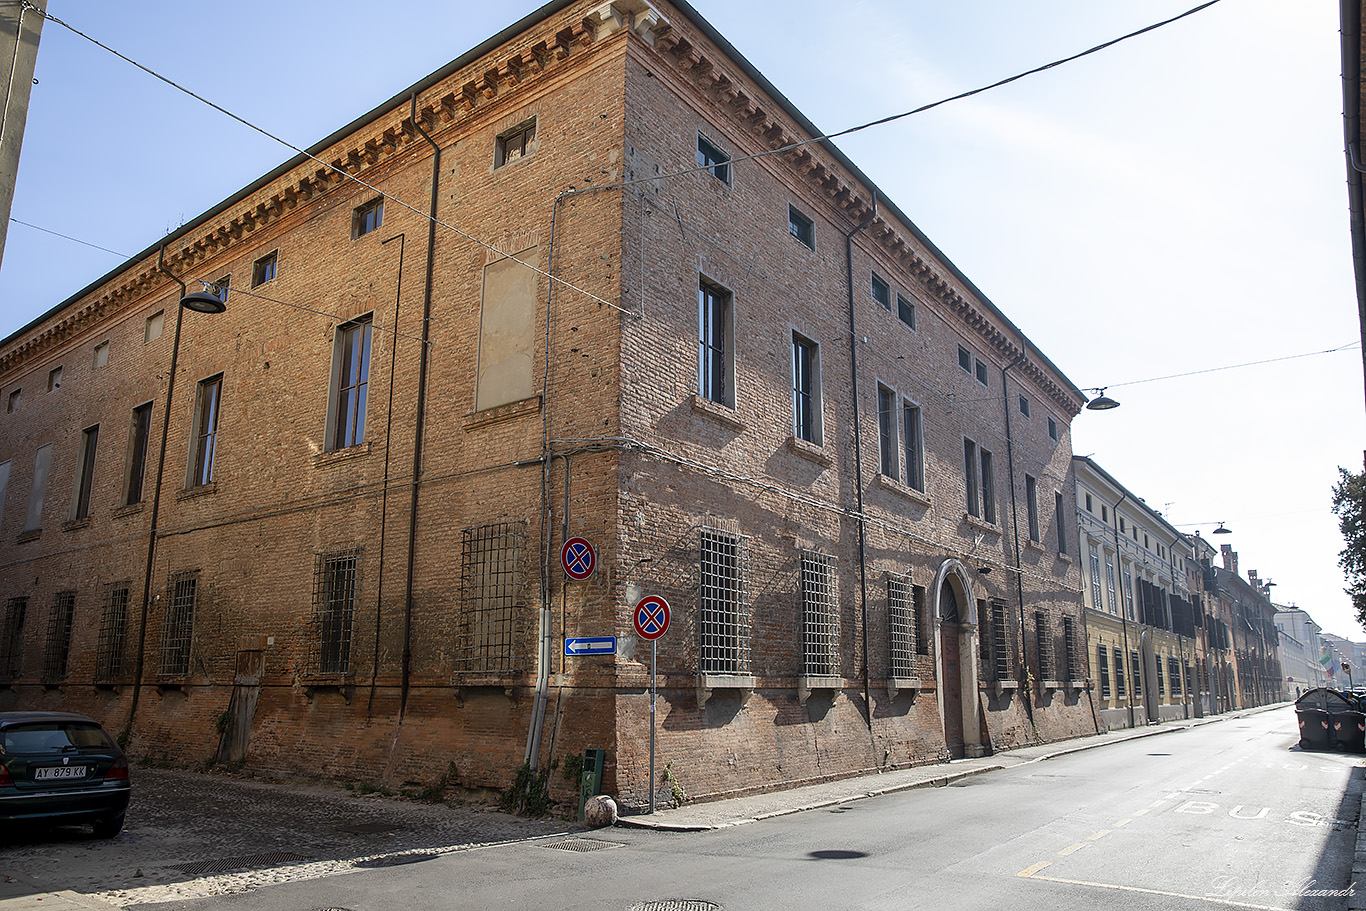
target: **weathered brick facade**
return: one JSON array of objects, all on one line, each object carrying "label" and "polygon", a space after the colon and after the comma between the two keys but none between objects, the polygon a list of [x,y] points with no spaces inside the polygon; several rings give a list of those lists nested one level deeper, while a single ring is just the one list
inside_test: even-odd
[{"label": "weathered brick facade", "polygon": [[[658,760],[693,797],[718,796],[1092,733],[1085,648],[1066,665],[1064,630],[1081,619],[1069,426],[1083,396],[834,146],[820,143],[739,161],[816,135],[808,123],[688,7],[559,0],[309,151],[321,161],[297,158],[164,240],[165,269],[191,283],[230,278],[226,314],[182,313],[162,483],[156,481],[181,289],[158,269],[159,244],[4,341],[0,351],[0,464],[7,464],[0,529],[0,706],[85,710],[129,735],[131,753],[189,763],[217,758],[258,767],[396,784],[433,781],[453,761],[465,786],[503,788],[528,756],[539,768],[592,745],[609,751],[604,787],[631,807],[649,800],[649,645],[632,634],[632,605],[645,593],[669,599],[674,624],[658,645]],[[557,563],[566,534],[595,542],[599,568],[587,582],[567,582]],[[617,656],[563,657],[564,636],[620,636]],[[140,497],[130,497],[139,406],[152,403]],[[362,442],[345,434],[356,374],[367,380]],[[88,499],[81,497],[83,430],[99,425]],[[368,368],[348,373],[346,344],[369,331]],[[341,171],[387,194],[379,229],[365,232],[364,210],[378,195]],[[29,506],[42,457],[49,476],[35,530]],[[69,650],[63,636],[63,603],[73,603]],[[212,431],[211,479],[201,454]],[[700,148],[717,169],[696,171]]]}]

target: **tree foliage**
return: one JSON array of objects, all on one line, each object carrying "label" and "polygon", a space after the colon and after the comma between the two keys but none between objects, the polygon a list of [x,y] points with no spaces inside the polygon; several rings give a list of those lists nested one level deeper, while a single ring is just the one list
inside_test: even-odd
[{"label": "tree foliage", "polygon": [[1345,590],[1351,598],[1359,620],[1366,625],[1366,472],[1355,473],[1340,467],[1340,480],[1333,490],[1332,509],[1339,519],[1339,526],[1346,545],[1339,553],[1339,564],[1346,576],[1348,584]]}]

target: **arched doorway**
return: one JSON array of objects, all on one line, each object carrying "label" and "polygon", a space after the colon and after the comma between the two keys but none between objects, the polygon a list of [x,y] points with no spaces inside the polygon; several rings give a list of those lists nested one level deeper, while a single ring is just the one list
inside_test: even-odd
[{"label": "arched doorway", "polygon": [[979,723],[978,660],[978,618],[970,577],[958,560],[948,560],[941,565],[936,575],[934,590],[935,645],[938,653],[935,665],[938,702],[944,729],[945,744],[950,758],[974,757],[984,754]]}]

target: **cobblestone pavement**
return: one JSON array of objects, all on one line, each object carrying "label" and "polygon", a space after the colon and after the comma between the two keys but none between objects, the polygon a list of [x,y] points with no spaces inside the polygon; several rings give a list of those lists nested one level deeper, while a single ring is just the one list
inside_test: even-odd
[{"label": "cobblestone pavement", "polygon": [[[261,782],[180,771],[134,769],[133,800],[123,832],[113,840],[94,839],[86,826],[0,833],[0,909],[54,906],[57,891],[95,907],[124,906],[245,891],[264,885],[327,876],[360,868],[418,862],[438,854],[560,833],[572,827],[562,820],[518,818],[477,806],[451,806],[352,793],[335,787]],[[50,895],[41,905],[32,903],[39,892]]]}]

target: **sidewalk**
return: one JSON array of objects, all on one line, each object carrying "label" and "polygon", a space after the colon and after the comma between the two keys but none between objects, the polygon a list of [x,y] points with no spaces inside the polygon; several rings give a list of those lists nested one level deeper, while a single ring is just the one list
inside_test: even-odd
[{"label": "sidewalk", "polygon": [[[1197,726],[1285,707],[1289,702],[1197,718],[1179,720],[1023,748],[989,756],[896,770],[749,796],[661,809],[654,813],[620,817],[619,826],[685,832],[717,829],[910,789],[945,786],[968,776],[1013,767],[1139,738],[1184,731]],[[1357,853],[1366,863],[1366,839],[1362,840]]]}]

